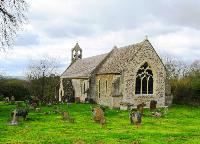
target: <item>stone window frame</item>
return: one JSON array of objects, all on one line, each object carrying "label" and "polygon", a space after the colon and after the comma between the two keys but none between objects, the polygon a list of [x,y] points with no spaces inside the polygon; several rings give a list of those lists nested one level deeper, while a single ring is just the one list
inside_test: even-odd
[{"label": "stone window frame", "polygon": [[[151,68],[147,62],[144,62],[137,71],[135,82],[135,95],[140,96],[152,96],[154,92],[153,87],[154,89],[154,76],[152,68]],[[146,79],[146,90],[144,93],[143,88],[143,81],[145,77]],[[152,78],[152,82],[151,80],[152,85],[153,86],[149,87],[150,79],[151,78]],[[140,92],[138,94],[138,83],[139,83],[140,86],[139,87]],[[138,82],[137,84],[137,80],[140,80],[140,83]],[[151,91],[148,89],[151,88]],[[149,74],[148,72],[149,70]]]},{"label": "stone window frame", "polygon": [[102,97],[101,96],[101,80],[99,78],[98,83],[98,98]]},{"label": "stone window frame", "polygon": [[108,83],[107,79],[105,82],[105,90],[107,94]]},{"label": "stone window frame", "polygon": [[86,86],[84,81],[83,88],[83,93],[87,92],[86,91]]},{"label": "stone window frame", "polygon": [[83,82],[80,82],[80,93],[83,94],[84,94],[83,86]]}]

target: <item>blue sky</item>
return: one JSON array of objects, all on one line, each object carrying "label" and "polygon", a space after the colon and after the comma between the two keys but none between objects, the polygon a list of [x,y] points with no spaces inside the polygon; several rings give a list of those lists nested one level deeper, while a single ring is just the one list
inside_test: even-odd
[{"label": "blue sky", "polygon": [[17,39],[13,48],[6,52],[0,52],[0,71],[6,75],[19,76],[25,75],[27,67],[31,60],[37,60],[46,57],[53,57],[60,63],[58,71],[61,73],[66,69],[70,62],[71,58],[71,49],[77,41],[83,50],[83,57],[87,57],[108,52],[112,49],[115,45],[119,47],[135,43],[142,41],[145,37],[147,35],[152,44],[160,56],[166,55],[178,58],[188,63],[200,58],[200,21],[199,17],[200,13],[200,1],[194,0],[142,0],[69,0],[26,0],[30,5],[28,15],[29,20],[28,24],[24,26],[24,30],[18,33]]}]

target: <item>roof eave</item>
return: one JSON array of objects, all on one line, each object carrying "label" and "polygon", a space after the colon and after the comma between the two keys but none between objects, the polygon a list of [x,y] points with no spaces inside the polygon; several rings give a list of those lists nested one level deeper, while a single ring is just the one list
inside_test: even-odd
[{"label": "roof eave", "polygon": [[89,76],[76,76],[72,77],[68,76],[61,76],[61,79],[65,78],[68,79],[89,79]]}]

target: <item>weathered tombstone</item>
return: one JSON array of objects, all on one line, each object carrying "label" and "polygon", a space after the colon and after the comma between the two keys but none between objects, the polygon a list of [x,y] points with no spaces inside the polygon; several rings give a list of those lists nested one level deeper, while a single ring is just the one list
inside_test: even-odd
[{"label": "weathered tombstone", "polygon": [[41,112],[41,108],[35,108],[36,113],[37,112]]},{"label": "weathered tombstone", "polygon": [[6,97],[5,100],[6,104],[7,103],[10,101],[9,97]]},{"label": "weathered tombstone", "polygon": [[139,125],[141,125],[142,121],[142,114],[138,111],[131,111],[129,115],[130,121],[130,123],[136,125],[138,129]]},{"label": "weathered tombstone", "polygon": [[156,112],[158,111],[152,113],[153,118],[154,117],[161,117],[162,115],[162,113],[160,112]]},{"label": "weathered tombstone", "polygon": [[87,96],[85,99],[85,103],[89,103],[89,98]]},{"label": "weathered tombstone", "polygon": [[12,118],[15,114],[15,116],[18,116],[16,117],[22,116],[25,121],[27,119],[28,111],[27,109],[15,109],[11,114]]},{"label": "weathered tombstone", "polygon": [[75,121],[75,119],[70,116],[68,112],[67,113],[66,111],[62,113],[62,119],[65,120],[70,121],[68,122],[74,123]]},{"label": "weathered tombstone", "polygon": [[18,123],[17,110],[16,108],[12,113],[14,114],[11,114],[12,118],[12,121],[9,123],[12,125],[17,125]]},{"label": "weathered tombstone", "polygon": [[71,117],[70,116],[68,121],[71,123],[74,123],[75,121],[75,119]]},{"label": "weathered tombstone", "polygon": [[67,112],[63,112],[62,115],[62,119],[64,120],[68,120],[69,118],[69,113]]},{"label": "weathered tombstone", "polygon": [[14,104],[15,102],[15,97],[13,96],[12,95],[10,100],[11,104]]},{"label": "weathered tombstone", "polygon": [[85,103],[95,104],[96,102],[91,98],[85,98]]},{"label": "weathered tombstone", "polygon": [[150,103],[150,110],[152,111],[156,110],[157,101],[155,100],[151,100]]},{"label": "weathered tombstone", "polygon": [[163,108],[156,109],[156,110],[152,112],[152,116],[155,117],[163,117],[167,114],[168,108],[167,107],[163,107]]},{"label": "weathered tombstone", "polygon": [[140,112],[143,116],[144,105],[145,106],[147,105],[144,103],[140,103],[142,104],[137,105],[137,109],[139,113]]},{"label": "weathered tombstone", "polygon": [[99,107],[95,107],[97,108],[92,108],[93,118],[94,121],[100,123],[102,125],[103,125],[107,122],[106,121],[103,110]]},{"label": "weathered tombstone", "polygon": [[90,105],[91,104],[96,104],[96,103],[91,97],[89,100]]},{"label": "weathered tombstone", "polygon": [[30,104],[31,108],[35,109],[37,107],[37,103],[35,102],[33,102]]},{"label": "weathered tombstone", "polygon": [[13,96],[11,96],[11,101],[15,101],[15,97]]},{"label": "weathered tombstone", "polygon": [[59,108],[58,106],[54,106],[53,109],[53,113],[57,114],[61,114],[62,113]]},{"label": "weathered tombstone", "polygon": [[80,103],[80,97],[75,97],[75,101],[76,103]]}]

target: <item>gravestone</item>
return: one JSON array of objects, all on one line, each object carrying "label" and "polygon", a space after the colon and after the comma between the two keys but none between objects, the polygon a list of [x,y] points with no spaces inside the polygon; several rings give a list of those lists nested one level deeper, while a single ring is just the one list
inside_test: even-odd
[{"label": "gravestone", "polygon": [[151,100],[150,103],[150,110],[152,111],[156,110],[157,101],[155,100]]}]

